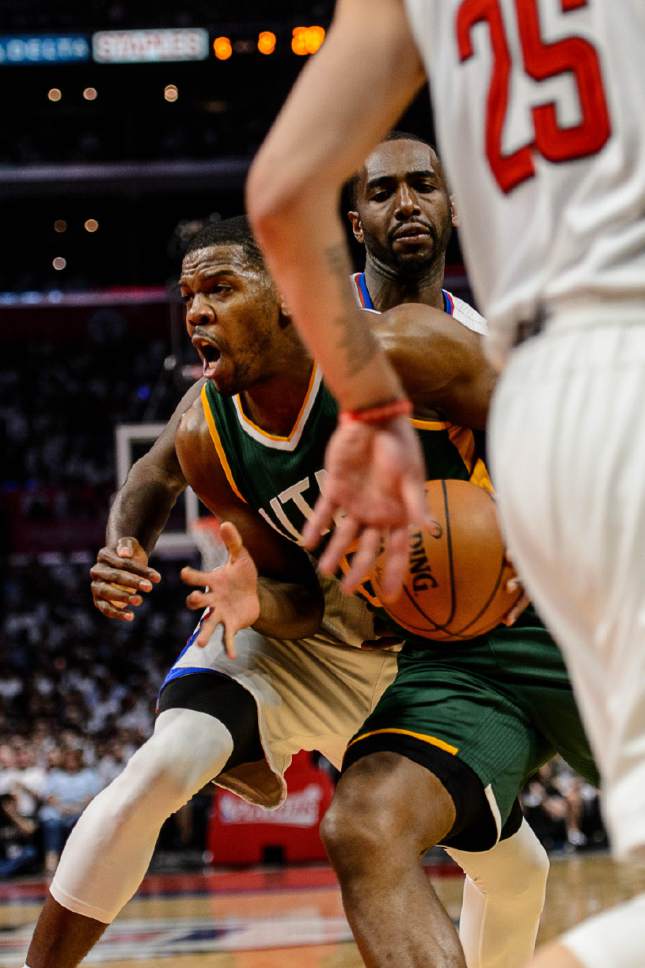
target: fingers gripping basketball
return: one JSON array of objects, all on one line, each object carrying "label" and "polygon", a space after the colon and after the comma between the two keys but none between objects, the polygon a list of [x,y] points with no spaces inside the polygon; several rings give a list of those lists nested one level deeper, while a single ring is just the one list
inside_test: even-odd
[{"label": "fingers gripping basketball", "polygon": [[[386,609],[398,624],[417,635],[439,641],[462,641],[483,634],[498,625],[522,597],[522,587],[509,591],[507,585],[514,572],[506,557],[494,500],[488,492],[466,481],[443,480],[430,482],[426,487],[428,506],[442,529],[439,536],[426,529],[410,530],[410,555],[401,593],[395,601],[387,603]],[[377,561],[372,579],[375,589],[379,594],[384,570],[384,562],[382,554]]]}]

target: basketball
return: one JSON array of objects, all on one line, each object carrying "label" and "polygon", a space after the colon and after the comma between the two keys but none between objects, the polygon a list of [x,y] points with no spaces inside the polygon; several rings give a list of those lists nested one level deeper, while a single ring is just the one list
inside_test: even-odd
[{"label": "basketball", "polygon": [[[507,561],[493,497],[484,489],[463,480],[436,480],[426,485],[428,507],[441,528],[441,536],[433,537],[428,531],[410,530],[410,560],[401,595],[397,600],[384,606],[389,615],[401,626],[417,635],[438,641],[462,641],[484,634],[499,624],[524,594],[521,588],[509,593],[506,589],[507,582],[516,573]],[[379,557],[371,581],[378,595],[383,560]]]}]

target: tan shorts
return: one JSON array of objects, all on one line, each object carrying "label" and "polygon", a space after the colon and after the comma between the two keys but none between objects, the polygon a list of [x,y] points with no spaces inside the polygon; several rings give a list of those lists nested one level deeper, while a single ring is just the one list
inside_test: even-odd
[{"label": "tan shorts", "polygon": [[253,695],[257,705],[260,736],[266,760],[237,766],[218,777],[217,783],[250,801],[274,809],[285,799],[287,791],[283,775],[294,754],[302,750],[317,750],[339,769],[348,742],[371,712],[397,672],[397,649],[367,651],[359,648],[363,641],[374,638],[372,614],[361,600],[342,595],[337,582],[325,582],[325,614],[321,631],[311,638],[289,641],[265,637],[251,629],[242,630],[236,638],[237,659],[226,658],[219,628],[204,649],[190,644],[182,653],[168,675],[166,682],[192,671],[213,670],[231,677]]}]

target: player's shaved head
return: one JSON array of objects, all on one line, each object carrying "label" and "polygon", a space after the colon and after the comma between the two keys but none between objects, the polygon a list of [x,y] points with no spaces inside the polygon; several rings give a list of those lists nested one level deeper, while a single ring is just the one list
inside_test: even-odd
[{"label": "player's shaved head", "polygon": [[211,218],[189,241],[184,252],[184,258],[190,253],[197,250],[217,246],[237,245],[241,248],[250,266],[262,271],[266,271],[264,259],[250,228],[247,218],[243,214],[227,219]]},{"label": "player's shaved head", "polygon": [[[381,145],[396,141],[404,141],[415,142],[429,148],[433,160],[433,167],[440,175],[445,185],[445,178],[440,158],[434,145],[417,135],[406,131],[394,129],[371,151],[369,158],[378,151]],[[345,185],[343,196],[347,203],[346,207],[353,210],[357,207],[359,185],[366,172],[366,164],[349,179]]]},{"label": "player's shaved head", "polygon": [[353,203],[348,213],[356,240],[365,247],[368,263],[378,267],[381,274],[411,278],[426,275],[429,271],[442,272],[445,254],[451,234],[454,214],[440,160],[433,146],[419,137],[395,130],[371,152],[353,183]]}]

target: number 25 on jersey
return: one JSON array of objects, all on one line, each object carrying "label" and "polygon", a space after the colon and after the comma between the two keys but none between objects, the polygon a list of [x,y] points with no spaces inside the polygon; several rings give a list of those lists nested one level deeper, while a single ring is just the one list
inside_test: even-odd
[{"label": "number 25 on jersey", "polygon": [[[558,123],[556,102],[547,101],[531,108],[534,139],[511,153],[504,153],[502,145],[504,128],[507,115],[513,63],[500,0],[464,0],[457,9],[456,30],[459,55],[462,64],[474,56],[472,29],[482,22],[487,23],[493,55],[493,65],[488,92],[486,114],[486,154],[495,179],[503,192],[508,193],[535,174],[534,158],[535,152],[552,163],[564,162],[589,156],[601,150],[612,133],[598,52],[588,39],[573,35],[548,43],[542,38],[537,0],[513,0],[521,48],[522,70],[536,82],[568,73],[574,78],[580,109],[580,122],[574,126],[561,127]],[[562,12],[567,14],[587,5],[590,0],[559,0]]]}]

